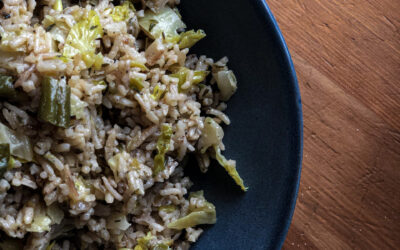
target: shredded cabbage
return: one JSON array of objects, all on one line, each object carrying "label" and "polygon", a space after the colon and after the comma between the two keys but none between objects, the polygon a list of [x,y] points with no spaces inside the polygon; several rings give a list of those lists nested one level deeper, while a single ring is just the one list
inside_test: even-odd
[{"label": "shredded cabbage", "polygon": [[220,98],[222,101],[226,101],[230,99],[237,89],[237,82],[236,78],[234,74],[231,70],[227,71],[228,70],[223,70],[225,71],[220,71],[215,74],[214,74],[218,87],[220,91]]},{"label": "shredded cabbage", "polygon": [[159,211],[162,211],[167,213],[171,213],[177,210],[177,207],[174,205],[165,205],[167,206],[163,206],[159,207]]},{"label": "shredded cabbage", "polygon": [[139,62],[133,61],[130,63],[130,67],[133,68],[139,68],[143,70],[144,71],[149,71],[149,70],[145,65],[145,64]]},{"label": "shredded cabbage", "polygon": [[203,205],[199,207],[189,206],[189,214],[183,217],[182,217],[175,221],[168,224],[167,227],[172,229],[181,230],[190,227],[192,227],[203,224],[216,224],[216,213],[215,206],[211,203],[205,200],[203,193],[203,191],[199,191],[191,194],[189,198],[203,199],[203,202],[198,203]]},{"label": "shredded cabbage", "polygon": [[151,232],[148,232],[147,235],[137,239],[137,244],[134,249],[135,250],[148,250],[149,248],[148,249],[151,240],[156,237],[152,235]]},{"label": "shredded cabbage", "polygon": [[117,22],[124,21],[128,19],[131,11],[135,11],[135,9],[133,5],[130,1],[125,1],[122,5],[114,7],[112,10],[111,14],[110,14],[114,21]]},{"label": "shredded cabbage", "polygon": [[[182,92],[182,86],[187,80],[187,76],[188,74],[191,70],[185,67],[176,67],[172,69],[174,73],[168,76],[173,77],[179,79],[178,86],[179,93],[180,92]],[[208,71],[193,71],[193,76],[191,84],[194,85],[198,84],[204,81],[209,73]]]},{"label": "shredded cabbage", "polygon": [[146,10],[143,17],[139,18],[139,24],[141,28],[150,38],[155,39],[160,37],[165,38],[165,41],[173,43],[176,43],[180,40],[180,36],[177,32],[178,29],[186,28],[186,26],[182,21],[178,11],[166,6],[166,7],[160,9],[158,13],[155,13],[150,10]]},{"label": "shredded cabbage", "polygon": [[72,58],[78,54],[80,54],[87,67],[89,68],[94,66],[96,70],[100,68],[103,61],[103,57],[101,53],[95,54],[96,49],[95,46],[95,40],[103,36],[103,30],[100,21],[99,17],[95,11],[90,10],[87,18],[79,22],[72,27],[67,37],[63,52],[63,56],[70,58]]},{"label": "shredded cabbage", "polygon": [[62,0],[56,0],[53,6],[53,9],[57,11],[63,11],[63,7]]},{"label": "shredded cabbage", "polygon": [[144,82],[144,80],[140,78],[131,78],[129,82],[129,86],[132,90],[133,89],[137,91],[140,91],[145,87]]},{"label": "shredded cabbage", "polygon": [[75,95],[72,92],[70,97],[71,101],[71,116],[75,116],[77,119],[81,119],[84,118],[85,114],[84,109],[89,105],[85,102],[80,100],[80,98]]},{"label": "shredded cabbage", "polygon": [[205,32],[203,30],[199,30],[196,32],[193,30],[191,30],[180,34],[179,48],[181,49],[190,48],[195,45],[195,44],[206,36]]},{"label": "shredded cabbage", "polygon": [[160,100],[164,94],[166,90],[165,86],[160,85],[162,84],[158,84],[154,87],[153,92],[152,96],[151,94],[152,99],[154,99],[156,101]]},{"label": "shredded cabbage", "polygon": [[158,152],[154,159],[154,163],[153,174],[154,176],[165,169],[165,155],[168,151],[172,136],[173,133],[171,125],[167,124],[163,124],[161,130],[161,134],[158,139],[157,144],[157,150]]},{"label": "shredded cabbage", "polygon": [[33,160],[33,155],[32,146],[28,137],[20,133],[18,133],[10,129],[2,123],[0,121],[0,144],[9,144],[10,148],[10,151],[11,155],[12,155],[29,162]]},{"label": "shredded cabbage", "polygon": [[220,125],[216,123],[214,119],[207,117],[204,122],[204,126],[202,132],[202,134],[199,140],[198,145],[202,154],[205,153],[208,148],[215,145],[220,145],[224,136],[224,132]]},{"label": "shredded cabbage", "polygon": [[233,160],[227,160],[221,153],[221,151],[219,147],[218,146],[214,146],[214,149],[216,153],[216,158],[220,165],[223,166],[228,173],[233,179],[236,183],[243,191],[247,191],[249,187],[245,187],[242,179],[236,169],[236,162]]},{"label": "shredded cabbage", "polygon": [[125,215],[121,213],[114,213],[107,218],[107,228],[109,229],[116,230],[120,230],[124,231],[128,229],[131,225],[127,220],[126,215]]},{"label": "shredded cabbage", "polygon": [[151,249],[153,250],[168,250],[172,249],[166,244],[162,243],[161,244],[157,244],[156,246]]}]

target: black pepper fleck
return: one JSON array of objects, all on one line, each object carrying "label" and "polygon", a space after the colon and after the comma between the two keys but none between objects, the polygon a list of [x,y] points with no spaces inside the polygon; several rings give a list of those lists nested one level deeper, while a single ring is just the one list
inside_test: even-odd
[{"label": "black pepper fleck", "polygon": [[8,13],[4,13],[2,14],[4,19],[8,19],[12,16]]}]

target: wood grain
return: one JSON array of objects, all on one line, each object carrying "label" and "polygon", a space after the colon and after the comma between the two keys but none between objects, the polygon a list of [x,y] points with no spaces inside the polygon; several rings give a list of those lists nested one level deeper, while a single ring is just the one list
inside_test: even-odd
[{"label": "wood grain", "polygon": [[400,0],[267,0],[279,24],[292,55],[299,80],[302,95],[304,119],[304,155],[302,176],[297,205],[290,230],[283,249],[400,249],[400,30]]}]

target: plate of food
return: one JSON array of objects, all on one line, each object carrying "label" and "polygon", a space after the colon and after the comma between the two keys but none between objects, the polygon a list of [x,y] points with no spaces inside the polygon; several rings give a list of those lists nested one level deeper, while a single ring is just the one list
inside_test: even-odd
[{"label": "plate of food", "polygon": [[295,204],[300,176],[302,148],[302,120],[300,96],[294,69],[285,43],[271,12],[263,0],[233,0],[228,2],[221,0],[152,0],[122,1],[0,0],[0,249],[106,249],[135,250],[198,249],[277,249],[281,247],[288,229]]}]

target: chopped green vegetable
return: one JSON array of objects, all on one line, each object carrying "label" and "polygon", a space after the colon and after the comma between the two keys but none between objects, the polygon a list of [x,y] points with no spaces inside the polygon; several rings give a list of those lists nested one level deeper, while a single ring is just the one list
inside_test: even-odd
[{"label": "chopped green vegetable", "polygon": [[130,63],[130,67],[135,68],[139,68],[145,71],[149,71],[149,70],[144,64],[137,62],[133,61]]},{"label": "chopped green vegetable", "polygon": [[206,36],[205,32],[203,30],[199,30],[196,32],[193,30],[191,30],[180,34],[179,48],[182,49],[186,48],[190,48],[195,45],[195,44]]},{"label": "chopped green vegetable", "polygon": [[238,186],[240,186],[243,191],[247,191],[249,187],[245,187],[242,179],[239,175],[236,169],[236,162],[232,160],[227,160],[221,153],[221,151],[219,147],[218,146],[214,146],[214,149],[216,153],[216,158],[220,165],[223,166],[230,176],[231,176]]},{"label": "chopped green vegetable", "polygon": [[217,145],[217,146],[221,144],[224,134],[223,130],[219,124],[215,122],[215,120],[209,117],[207,117],[204,122],[204,127],[202,131],[202,134],[200,138],[198,143],[198,147],[200,148],[202,154],[205,153],[208,148],[212,146]]},{"label": "chopped green vegetable", "polygon": [[135,250],[148,250],[149,244],[152,239],[156,237],[152,235],[151,232],[148,232],[147,235],[137,239],[137,244],[134,249]]},{"label": "chopped green vegetable", "polygon": [[8,144],[10,148],[10,154],[23,160],[28,161],[28,162],[33,160],[33,153],[31,144],[29,138],[23,134],[15,132],[0,122],[0,144]]},{"label": "chopped green vegetable", "polygon": [[152,99],[154,99],[156,101],[160,100],[160,98],[164,95],[165,91],[165,87],[163,90],[160,86],[162,85],[158,84],[154,87],[153,92],[152,96],[151,94]]},{"label": "chopped green vegetable", "polygon": [[167,213],[171,213],[177,210],[177,207],[174,205],[168,205],[164,206],[161,206],[159,209],[159,211],[162,211]]},{"label": "chopped green vegetable", "polygon": [[[180,92],[182,92],[182,86],[187,80],[187,75],[191,70],[185,67],[177,67],[173,69],[174,73],[168,76],[173,77],[179,79],[178,86],[179,93]],[[193,76],[191,84],[195,85],[200,83],[204,81],[209,73],[208,71],[194,71],[193,74]]]},{"label": "chopped green vegetable", "polygon": [[216,213],[215,206],[211,203],[205,200],[202,190],[198,192],[190,194],[192,198],[203,199],[202,206],[200,207],[189,207],[189,214],[167,225],[167,227],[172,229],[181,230],[185,228],[192,227],[203,224],[216,224]]},{"label": "chopped green vegetable", "polygon": [[107,86],[107,83],[103,80],[94,80],[92,81],[94,85],[102,85]]},{"label": "chopped green vegetable", "polygon": [[67,63],[71,60],[70,59],[64,56],[60,55],[59,56],[55,56],[54,59],[58,59],[66,63]]},{"label": "chopped green vegetable", "polygon": [[71,94],[71,116],[75,116],[78,119],[83,119],[85,115],[84,109],[89,105],[85,102],[80,100],[80,98],[73,94]]},{"label": "chopped green vegetable", "polygon": [[9,165],[10,155],[10,145],[8,144],[0,144],[0,176],[1,178],[6,171]]},{"label": "chopped green vegetable", "polygon": [[173,133],[171,125],[167,124],[163,124],[161,130],[161,134],[158,139],[157,144],[157,150],[158,152],[154,159],[154,164],[153,173],[154,177],[156,175],[165,169],[165,155],[169,149],[169,147]]},{"label": "chopped green vegetable", "polygon": [[57,241],[52,241],[46,248],[46,250],[52,250],[52,249],[54,246],[56,242]]},{"label": "chopped green vegetable", "polygon": [[30,98],[23,92],[17,91],[14,87],[13,81],[13,77],[11,76],[4,75],[0,74],[0,98],[3,98],[8,100],[12,102],[19,102],[26,101]]},{"label": "chopped green vegetable", "polygon": [[156,246],[151,249],[153,250],[170,250],[171,248],[167,245],[163,243],[159,244],[156,245]]},{"label": "chopped green vegetable", "polygon": [[101,38],[103,35],[103,30],[100,21],[99,17],[95,11],[91,10],[88,15],[87,19],[82,20],[75,24],[71,29],[67,37],[63,52],[63,56],[70,58],[80,54],[88,69],[94,65],[96,69],[100,69],[103,59],[101,53],[95,54],[96,49],[95,46],[95,40]]},{"label": "chopped green vegetable", "polygon": [[232,95],[236,92],[237,88],[237,81],[235,76],[233,72],[229,70],[229,71],[223,70],[225,71],[220,71],[215,74],[214,75],[215,79],[216,79],[218,87],[220,90],[220,94],[221,92],[220,98],[222,101],[226,101],[230,99]]},{"label": "chopped green vegetable", "polygon": [[114,7],[112,10],[111,14],[110,14],[114,21],[117,22],[124,21],[128,19],[131,11],[135,11],[135,9],[133,5],[130,1],[125,1],[122,5]]},{"label": "chopped green vegetable", "polygon": [[62,0],[56,0],[53,6],[53,9],[57,11],[63,11],[63,7]]},{"label": "chopped green vegetable", "polygon": [[38,117],[44,121],[48,122],[54,125],[59,127],[68,128],[70,124],[71,108],[71,92],[70,88],[66,83],[65,78],[59,81],[55,79],[50,77],[46,77],[42,82],[41,91],[40,104],[38,113]]},{"label": "chopped green vegetable", "polygon": [[150,10],[146,10],[143,17],[139,18],[139,24],[141,28],[150,38],[155,39],[160,37],[165,38],[165,41],[173,43],[177,43],[181,38],[177,32],[178,29],[186,28],[186,26],[181,20],[181,18],[176,11],[167,6],[161,9],[160,9],[158,13],[155,13]]},{"label": "chopped green vegetable", "polygon": [[137,91],[140,91],[145,87],[144,82],[142,79],[138,78],[131,78],[129,82],[129,86],[132,90],[133,89]]}]

